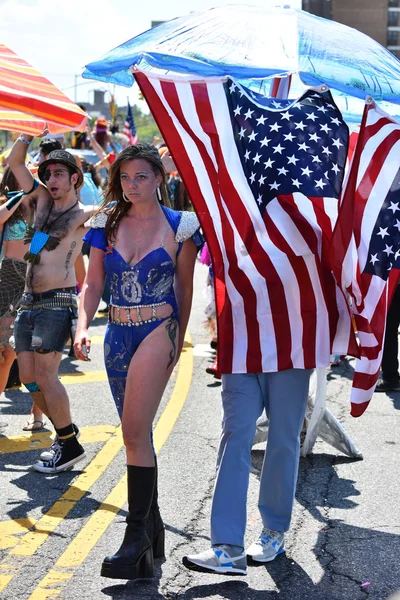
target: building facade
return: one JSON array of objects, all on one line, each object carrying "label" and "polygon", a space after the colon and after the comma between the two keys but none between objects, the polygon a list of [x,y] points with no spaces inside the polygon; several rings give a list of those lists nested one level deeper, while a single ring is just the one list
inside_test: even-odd
[{"label": "building facade", "polygon": [[400,0],[389,0],[388,4],[388,18],[387,45],[388,49],[392,51],[400,59]]},{"label": "building facade", "polygon": [[400,59],[400,0],[303,0],[303,9],[313,14],[342,23],[359,30],[374,39],[382,45],[386,47]]}]

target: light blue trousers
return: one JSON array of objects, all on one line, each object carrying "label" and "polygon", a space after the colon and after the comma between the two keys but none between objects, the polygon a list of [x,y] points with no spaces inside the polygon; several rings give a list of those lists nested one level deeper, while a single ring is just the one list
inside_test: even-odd
[{"label": "light blue trousers", "polygon": [[223,413],[222,431],[217,463],[217,472],[211,512],[211,544],[229,544],[243,546],[246,526],[246,511],[247,495],[251,462],[251,450],[254,438],[257,420],[265,407],[269,420],[268,440],[261,475],[259,497],[259,508],[264,528],[268,527],[274,530],[285,531],[289,529],[297,481],[300,447],[300,435],[306,411],[309,387],[309,381],[312,370],[294,369],[273,373],[247,374],[231,374],[222,376],[222,390]]}]

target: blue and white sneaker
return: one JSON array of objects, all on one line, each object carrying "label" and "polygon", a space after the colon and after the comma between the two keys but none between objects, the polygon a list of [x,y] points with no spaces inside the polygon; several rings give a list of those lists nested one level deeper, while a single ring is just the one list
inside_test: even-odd
[{"label": "blue and white sneaker", "polygon": [[210,549],[196,555],[188,555],[183,557],[183,564],[188,569],[200,572],[207,572],[230,575],[247,575],[247,561],[245,552],[238,553],[236,548],[226,544],[214,546]]},{"label": "blue and white sneaker", "polygon": [[254,561],[263,563],[272,561],[280,554],[284,553],[284,532],[272,530],[264,527],[257,541],[250,545],[247,551],[247,556]]}]

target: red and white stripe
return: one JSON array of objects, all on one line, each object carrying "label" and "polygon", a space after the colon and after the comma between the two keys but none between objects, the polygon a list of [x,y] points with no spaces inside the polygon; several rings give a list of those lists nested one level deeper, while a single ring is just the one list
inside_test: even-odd
[{"label": "red and white stripe", "polygon": [[271,81],[270,92],[269,96],[279,99],[287,99],[289,95],[289,91],[290,89],[292,76],[290,75],[284,77],[278,78],[273,78]]},{"label": "red and white stripe", "polygon": [[138,142],[138,136],[136,135],[132,135],[132,134],[129,123],[127,120],[124,125],[123,134],[126,135],[129,141],[129,145],[136,145]]},{"label": "red and white stripe", "polygon": [[190,81],[188,77],[167,79],[135,71],[135,76],[172,154],[196,210],[211,252],[216,283],[216,299],[219,337],[219,360],[222,373],[270,372],[292,368],[310,368],[328,366],[332,345],[345,354],[353,337],[349,313],[343,297],[337,302],[341,295],[329,270],[324,268],[321,259],[327,252],[337,212],[337,200],[328,198],[308,198],[300,193],[277,197],[269,203],[263,220],[246,179],[235,143],[222,80]]},{"label": "red and white stripe", "polygon": [[387,282],[375,275],[363,272],[368,260],[368,250],[373,229],[382,205],[391,187],[400,166],[400,125],[379,109],[371,100],[366,106],[356,147],[346,186],[341,198],[339,215],[332,242],[332,261],[337,280],[350,297],[359,339],[361,358],[357,360],[351,393],[352,415],[359,416],[364,412],[372,397],[379,375],[382,358],[386,319],[389,303],[397,282],[399,271],[393,269]]}]

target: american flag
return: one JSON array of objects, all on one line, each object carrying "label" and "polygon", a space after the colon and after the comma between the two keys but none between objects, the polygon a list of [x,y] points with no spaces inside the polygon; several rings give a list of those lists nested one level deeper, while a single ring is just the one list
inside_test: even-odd
[{"label": "american flag", "polygon": [[268,372],[294,368],[310,368],[328,366],[331,352],[346,353],[355,346],[346,300],[336,284],[330,269],[325,262],[335,221],[348,144],[348,130],[329,92],[309,91],[297,102],[264,98],[229,80],[190,81],[190,76],[167,80],[152,73],[135,72],[135,76],[172,154],[197,212],[212,255],[216,289],[220,368],[223,373]]},{"label": "american flag", "polygon": [[134,145],[138,143],[138,139],[131,105],[128,100],[128,107],[126,119],[124,127],[123,132],[129,139],[129,144]]},{"label": "american flag", "polygon": [[358,333],[361,358],[356,364],[351,397],[352,416],[360,416],[365,410],[373,394],[380,370],[388,304],[397,282],[400,264],[400,125],[383,112],[370,100],[366,106],[348,179],[341,201],[339,214],[332,241],[332,262],[337,280],[350,299]]}]

